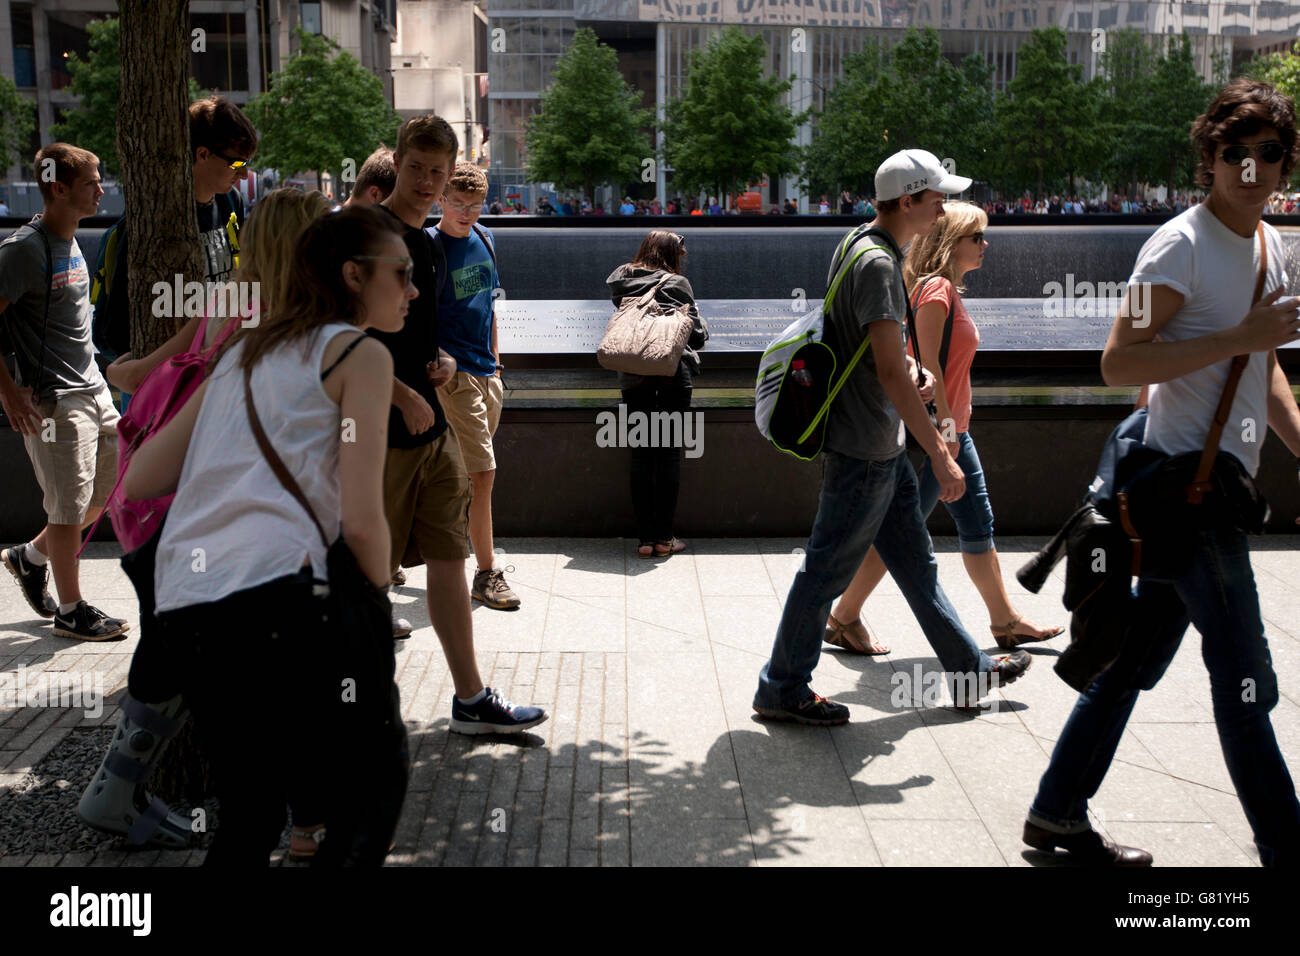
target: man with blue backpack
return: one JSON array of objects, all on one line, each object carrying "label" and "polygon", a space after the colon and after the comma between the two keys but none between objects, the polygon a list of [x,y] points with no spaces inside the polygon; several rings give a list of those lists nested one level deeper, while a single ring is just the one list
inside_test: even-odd
[{"label": "man with blue backpack", "polygon": [[920,508],[916,475],[905,453],[905,426],[930,457],[943,501],[957,500],[964,494],[965,480],[924,406],[913,363],[904,350],[910,306],[902,275],[902,247],[929,228],[941,214],[945,196],[968,188],[972,180],[949,174],[933,154],[912,148],[892,155],[878,169],[875,177],[878,217],[868,226],[859,227],[837,250],[827,281],[833,285],[843,263],[849,263],[825,320],[825,340],[843,369],[859,356],[831,405],[827,416],[822,489],[803,568],[796,574],[786,602],[769,662],[763,667],[753,705],[760,717],[816,725],[834,725],[848,722],[849,708],[814,694],[810,686],[832,600],[843,592],[869,548],[874,545],[903,593],[952,684],[958,705],[969,705],[993,687],[1016,680],[1029,666],[1031,657],[1022,650],[995,661],[983,653],[963,627],[937,580],[937,565]]}]

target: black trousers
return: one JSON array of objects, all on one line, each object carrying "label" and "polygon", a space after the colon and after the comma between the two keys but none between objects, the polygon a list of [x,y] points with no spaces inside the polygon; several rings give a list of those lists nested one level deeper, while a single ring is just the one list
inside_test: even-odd
[{"label": "black trousers", "polygon": [[328,774],[348,774],[347,755],[334,746],[338,691],[326,659],[315,646],[323,630],[323,600],[313,596],[309,575],[300,574],[276,580],[214,602],[183,608],[158,616],[156,653],[167,657],[167,671],[178,680],[211,763],[220,816],[205,866],[266,866],[285,826],[287,805],[292,796],[296,812],[311,807],[302,823],[325,822],[330,813]]},{"label": "black trousers", "polygon": [[[682,449],[678,447],[632,447],[631,452],[631,468],[630,483],[638,538],[641,544],[670,541],[674,535],[673,523],[679,492]],[[690,376],[680,374],[673,377],[645,379],[643,383],[622,389],[623,400],[630,416],[634,413],[675,412],[686,415],[690,407],[692,390]]]}]

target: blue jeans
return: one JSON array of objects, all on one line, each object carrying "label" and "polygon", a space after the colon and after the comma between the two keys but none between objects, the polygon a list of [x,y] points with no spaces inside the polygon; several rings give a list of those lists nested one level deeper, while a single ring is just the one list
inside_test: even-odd
[{"label": "blue jeans", "polygon": [[[959,449],[956,461],[966,479],[966,490],[963,497],[953,502],[945,502],[945,507],[957,527],[960,551],[969,554],[987,553],[994,548],[993,529],[993,514],[981,464],[973,440],[967,431],[957,435]],[[940,487],[927,456],[919,473],[920,497],[920,508],[923,518],[928,518],[939,499]]]},{"label": "blue jeans", "polygon": [[811,674],[819,659],[824,630],[833,600],[844,591],[873,543],[903,594],[945,671],[957,675],[993,670],[993,662],[975,645],[937,581],[938,566],[919,506],[919,492],[915,473],[905,453],[887,461],[865,461],[825,450],[819,506],[801,570],[796,574],[787,598],[770,660],[761,671],[754,705],[767,708],[796,707],[811,696]]},{"label": "blue jeans", "polygon": [[1300,862],[1300,804],[1268,716],[1278,701],[1278,687],[1263,627],[1245,533],[1230,531],[1203,531],[1190,569],[1171,581],[1140,581],[1133,620],[1120,657],[1079,698],[1059,738],[1030,810],[1030,821],[1058,832],[1072,833],[1087,829],[1086,805],[1101,785],[1140,690],[1149,690],[1158,683],[1175,654],[1190,620],[1202,635],[1202,657],[1209,672],[1213,711],[1226,764],[1265,865]]}]

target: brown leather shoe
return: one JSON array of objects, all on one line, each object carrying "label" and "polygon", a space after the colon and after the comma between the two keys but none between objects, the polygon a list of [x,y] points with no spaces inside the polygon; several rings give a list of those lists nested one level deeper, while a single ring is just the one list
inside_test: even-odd
[{"label": "brown leather shoe", "polygon": [[1075,834],[1058,834],[1026,820],[1023,832],[1023,841],[1030,846],[1047,853],[1053,853],[1058,847],[1068,852],[1072,860],[1086,866],[1130,868],[1152,866],[1153,856],[1147,851],[1114,843],[1092,829]]}]

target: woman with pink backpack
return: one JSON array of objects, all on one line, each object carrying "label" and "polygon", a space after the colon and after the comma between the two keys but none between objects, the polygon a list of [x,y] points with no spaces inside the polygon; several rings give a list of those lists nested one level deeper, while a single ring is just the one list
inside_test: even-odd
[{"label": "woman with pink backpack", "polygon": [[155,593],[157,640],[173,668],[213,766],[221,817],[205,865],[265,866],[284,829],[286,803],[294,793],[318,793],[328,834],[315,861],[335,865],[382,864],[397,822],[406,785],[405,731],[397,705],[387,588],[391,573],[382,488],[393,370],[391,355],[363,330],[398,331],[414,295],[412,259],[389,217],[364,206],[314,220],[297,243],[284,296],[271,304],[272,319],[238,333],[203,384],[156,437],[136,450],[123,486],[129,500],[176,494],[175,504],[151,544],[157,551],[150,581],[136,584]]},{"label": "woman with pink backpack", "polygon": [[[171,812],[165,803],[147,792],[146,783],[163,750],[185,721],[185,708],[176,683],[154,645],[152,582],[141,593],[141,635],[133,660],[122,714],[108,754],[79,802],[81,819],[100,829],[125,836],[128,843],[180,848],[189,845],[192,821]],[[105,376],[121,389],[133,392],[133,398],[119,424],[118,482],[105,508],[124,551],[132,553],[147,541],[163,522],[173,495],[128,502],[122,492],[122,478],[136,450],[163,427],[202,383],[220,348],[241,325],[261,322],[262,316],[230,316],[223,322],[207,315],[193,318],[160,348],[138,361],[123,357],[109,366]],[[283,295],[296,242],[308,224],[331,210],[323,195],[281,188],[268,194],[254,209],[243,230],[243,254],[234,281],[256,283],[263,310]]]}]

